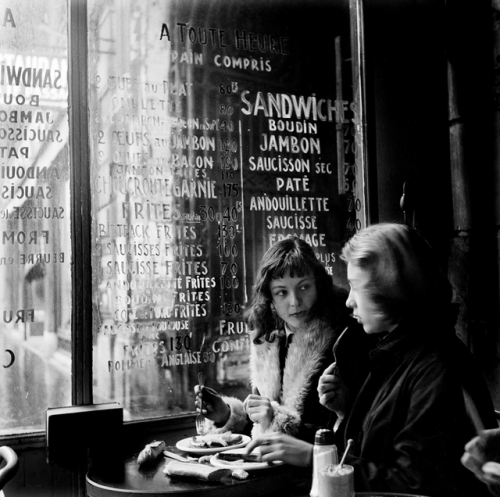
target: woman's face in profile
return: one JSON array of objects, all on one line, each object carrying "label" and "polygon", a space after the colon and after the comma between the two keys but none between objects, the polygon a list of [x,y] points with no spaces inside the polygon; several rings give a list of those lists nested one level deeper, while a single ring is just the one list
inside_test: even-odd
[{"label": "woman's face in profile", "polygon": [[347,268],[347,276],[350,287],[349,294],[345,305],[353,311],[353,317],[363,326],[364,330],[367,334],[374,334],[392,331],[396,326],[387,315],[381,312],[366,289],[370,282],[371,275],[368,271],[355,265],[348,263]]},{"label": "woman's face in profile", "polygon": [[310,273],[300,277],[296,276],[292,277],[291,277],[288,271],[283,278],[275,279],[271,280],[270,289],[276,311],[279,317],[284,320],[293,332],[304,328],[310,319],[310,311],[317,299],[317,290],[314,275]]}]

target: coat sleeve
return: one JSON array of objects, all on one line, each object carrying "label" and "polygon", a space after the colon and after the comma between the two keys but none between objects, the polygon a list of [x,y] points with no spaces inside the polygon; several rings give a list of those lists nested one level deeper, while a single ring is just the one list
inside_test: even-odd
[{"label": "coat sleeve", "polygon": [[243,402],[235,397],[227,397],[223,396],[222,398],[229,407],[230,409],[230,415],[228,421],[222,426],[216,426],[214,422],[208,419],[205,419],[205,429],[207,433],[222,433],[230,431],[234,433],[241,433],[245,434],[250,432],[251,421],[249,419],[243,406]]},{"label": "coat sleeve", "polygon": [[[398,408],[388,417],[372,411],[364,421],[365,432],[363,443],[362,458],[348,457],[347,462],[355,467],[356,488],[360,490],[371,490],[420,493],[426,495],[482,496],[487,494],[486,487],[476,480],[460,463],[464,445],[475,434],[466,416],[461,387],[454,376],[435,363],[430,362],[404,379],[405,384],[396,402]],[[383,405],[378,404],[378,408],[383,409]]]},{"label": "coat sleeve", "polygon": [[284,406],[273,400],[271,403],[273,410],[273,419],[267,430],[263,430],[261,424],[254,423],[251,434],[253,438],[264,433],[270,433],[278,431],[296,437],[298,437],[301,424],[301,420],[299,414],[295,411]]}]

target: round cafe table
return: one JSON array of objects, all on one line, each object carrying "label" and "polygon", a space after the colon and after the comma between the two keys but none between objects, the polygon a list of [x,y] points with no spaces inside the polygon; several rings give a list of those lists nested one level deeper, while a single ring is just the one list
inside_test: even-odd
[{"label": "round cafe table", "polygon": [[[247,480],[239,480],[232,477],[223,478],[220,482],[204,482],[191,479],[187,480],[177,479],[167,476],[162,472],[165,466],[171,459],[167,457],[161,457],[154,466],[150,466],[146,471],[138,467],[136,454],[123,461],[90,470],[86,479],[86,488],[88,497],[242,497],[286,496],[291,497],[309,497],[311,485],[311,471],[286,465],[250,473]],[[427,497],[421,495],[402,493],[372,492],[356,492],[355,497]]]},{"label": "round cafe table", "polygon": [[166,463],[172,459],[165,457],[160,457],[157,463],[145,470],[138,467],[136,455],[113,465],[104,465],[99,468],[90,468],[86,478],[86,488],[88,497],[217,497],[246,497],[286,495],[291,497],[304,495],[308,497],[311,483],[310,472],[285,465],[249,473],[249,477],[243,481],[230,476],[225,478],[218,482],[205,482],[192,479],[182,479],[166,476],[163,472]]},{"label": "round cafe table", "polygon": [[[135,456],[125,460],[120,464],[98,470],[91,470],[87,476],[86,486],[88,497],[239,497],[273,496],[300,497],[308,497],[311,486],[311,474],[310,470],[293,467],[285,465],[267,470],[251,472],[247,480],[238,480],[232,477],[223,478],[220,482],[204,482],[191,479],[187,480],[175,479],[167,476],[162,472],[166,463],[171,460],[167,457],[159,459],[155,465],[146,470],[142,470],[138,467]],[[413,494],[374,492],[356,492],[355,497],[427,497]]]},{"label": "round cafe table", "polygon": [[[244,480],[239,480],[231,476],[224,478],[218,482],[206,482],[193,479],[182,479],[166,476],[163,471],[166,464],[174,459],[162,455],[152,466],[146,469],[140,468],[137,463],[137,453],[132,455],[123,457],[103,457],[99,463],[91,465],[86,478],[86,489],[88,497],[250,497],[280,496],[293,497],[309,497],[312,481],[312,473],[310,468],[300,468],[284,465],[257,471],[249,472],[249,477]],[[356,492],[356,497],[427,497],[413,494],[374,492]]]}]

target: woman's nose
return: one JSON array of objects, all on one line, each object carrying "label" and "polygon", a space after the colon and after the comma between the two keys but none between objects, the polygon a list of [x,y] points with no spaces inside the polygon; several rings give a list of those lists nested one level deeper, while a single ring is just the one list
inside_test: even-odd
[{"label": "woman's nose", "polygon": [[355,304],[355,302],[351,295],[350,291],[349,293],[346,302],[346,306],[349,308],[354,308]]},{"label": "woman's nose", "polygon": [[290,305],[296,307],[298,307],[300,304],[301,300],[299,295],[295,293],[291,293],[290,298]]}]

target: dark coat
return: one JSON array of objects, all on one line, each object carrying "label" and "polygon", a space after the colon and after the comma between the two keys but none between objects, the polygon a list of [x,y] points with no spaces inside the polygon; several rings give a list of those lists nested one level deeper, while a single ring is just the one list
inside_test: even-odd
[{"label": "dark coat", "polygon": [[343,438],[341,444],[352,438],[354,443],[346,461],[355,467],[356,490],[416,493],[436,497],[479,497],[488,494],[486,487],[460,464],[465,445],[476,433],[466,411],[462,386],[472,393],[486,428],[497,426],[494,411],[486,385],[470,354],[455,335],[436,344],[436,338],[424,340],[417,330],[410,333],[400,328],[382,339],[370,354],[368,374],[337,434]]}]

